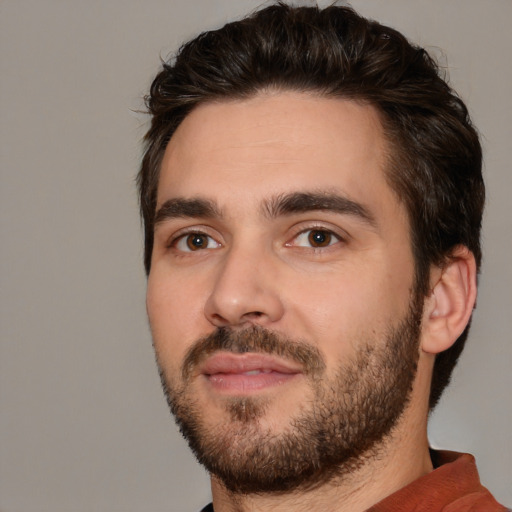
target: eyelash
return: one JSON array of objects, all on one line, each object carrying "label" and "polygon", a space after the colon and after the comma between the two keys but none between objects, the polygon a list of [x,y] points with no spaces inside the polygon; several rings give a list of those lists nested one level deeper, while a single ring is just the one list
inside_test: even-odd
[{"label": "eyelash", "polygon": [[[193,252],[198,251],[204,249],[210,249],[213,247],[209,247],[210,241],[214,241],[217,245],[216,249],[222,245],[214,239],[212,236],[205,232],[200,230],[193,230],[179,233],[171,239],[168,245],[169,248],[174,248],[181,252]],[[195,237],[197,238],[202,237],[208,239],[207,243],[207,247],[197,247],[194,249],[189,246],[189,251],[184,248],[179,249],[178,244],[183,242],[188,244],[187,241],[190,237]]]},{"label": "eyelash", "polygon": [[[286,243],[285,245],[291,247],[299,247],[308,248],[316,251],[320,250],[324,250],[338,243],[347,241],[340,235],[327,227],[319,225],[321,226],[311,226],[298,232],[292,237],[291,241]],[[325,245],[313,245],[311,237],[316,233],[326,235],[326,241]],[[307,235],[308,246],[297,245],[297,241],[300,237],[304,237]]]}]

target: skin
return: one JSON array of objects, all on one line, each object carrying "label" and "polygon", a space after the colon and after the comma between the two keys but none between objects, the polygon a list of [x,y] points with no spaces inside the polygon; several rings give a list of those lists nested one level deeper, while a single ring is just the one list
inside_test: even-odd
[{"label": "skin", "polygon": [[[376,111],[370,106],[340,99],[328,99],[300,92],[263,93],[249,100],[203,104],[188,115],[170,140],[163,159],[157,198],[157,211],[178,199],[202,199],[214,205],[216,212],[175,216],[162,213],[158,218],[147,293],[147,307],[158,360],[171,382],[180,384],[183,359],[196,340],[221,326],[239,330],[257,324],[317,348],[326,364],[326,377],[332,377],[340,362],[351,360],[364,339],[384,343],[386,329],[407,314],[413,283],[414,263],[410,245],[409,226],[405,209],[385,180],[387,146]],[[348,478],[310,491],[282,496],[232,496],[216,478],[211,479],[215,512],[254,510],[363,510],[432,469],[426,432],[428,394],[434,354],[450,345],[469,317],[465,308],[455,320],[454,293],[464,305],[474,299],[474,280],[471,273],[471,255],[459,250],[454,271],[432,270],[432,294],[425,303],[419,364],[410,402],[392,434],[381,447],[380,458],[366,463]],[[266,401],[265,413],[258,419],[260,428],[278,433],[285,431],[313,392],[298,368],[290,379],[254,386],[250,376],[239,376],[236,386],[220,386],[199,371],[193,374],[189,384],[208,426],[229,425],[231,419],[226,405],[230,398],[252,396]],[[303,212],[269,213],[269,205],[289,193],[314,193],[345,198],[362,207],[368,218],[352,212],[315,209]],[[326,246],[312,247],[311,229],[331,237]],[[191,243],[199,233],[200,249]]]}]

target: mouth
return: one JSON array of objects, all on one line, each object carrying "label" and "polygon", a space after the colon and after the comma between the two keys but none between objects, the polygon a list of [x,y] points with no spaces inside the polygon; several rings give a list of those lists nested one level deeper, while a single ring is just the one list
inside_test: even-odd
[{"label": "mouth", "polygon": [[302,375],[302,368],[299,364],[270,355],[254,353],[237,354],[224,352],[219,352],[208,358],[199,368],[200,373],[214,390],[223,394],[245,395],[276,387],[281,386]]}]

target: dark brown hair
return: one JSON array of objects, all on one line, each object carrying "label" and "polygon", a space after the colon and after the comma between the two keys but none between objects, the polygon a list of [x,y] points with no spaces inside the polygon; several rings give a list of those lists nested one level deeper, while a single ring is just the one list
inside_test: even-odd
[{"label": "dark brown hair", "polygon": [[[146,103],[153,120],[145,138],[145,151],[138,179],[141,210],[145,231],[145,269],[150,271],[156,198],[161,161],[168,142],[183,119],[199,104],[215,100],[248,98],[269,89],[315,92],[324,97],[352,99],[370,104],[378,110],[391,151],[387,171],[388,182],[408,211],[416,270],[416,292],[424,296],[429,293],[429,271],[431,265],[443,265],[458,244],[465,246],[474,254],[478,269],[481,261],[480,232],[484,198],[484,188],[481,172],[481,149],[478,136],[470,121],[465,105],[444,80],[437,65],[425,50],[409,43],[405,37],[393,29],[362,17],[347,7],[333,6],[323,9],[315,7],[292,7],[280,2],[217,30],[204,33],[181,47],[176,57],[165,63],[153,82]],[[454,345],[436,358],[429,406],[435,406],[446,385],[467,338],[469,325]]]}]

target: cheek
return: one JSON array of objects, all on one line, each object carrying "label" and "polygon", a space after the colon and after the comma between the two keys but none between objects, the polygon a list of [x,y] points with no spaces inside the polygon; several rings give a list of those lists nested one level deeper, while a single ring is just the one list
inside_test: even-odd
[{"label": "cheek", "polygon": [[342,360],[347,357],[363,342],[383,338],[390,325],[395,325],[409,309],[412,270],[406,266],[398,276],[390,267],[386,269],[379,265],[373,266],[369,264],[363,265],[355,264],[351,265],[345,264],[342,271],[294,280],[289,296],[291,317],[298,321],[298,325],[292,326],[293,332],[314,341],[327,359]]},{"label": "cheek", "polygon": [[146,300],[147,311],[155,348],[161,362],[180,361],[191,344],[201,336],[208,333],[207,327],[203,328],[204,320],[204,304],[202,300],[203,293],[187,280],[183,281],[161,273],[152,269],[148,281]]}]

